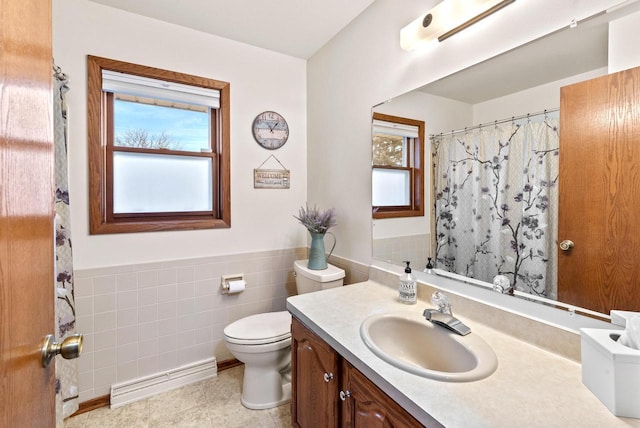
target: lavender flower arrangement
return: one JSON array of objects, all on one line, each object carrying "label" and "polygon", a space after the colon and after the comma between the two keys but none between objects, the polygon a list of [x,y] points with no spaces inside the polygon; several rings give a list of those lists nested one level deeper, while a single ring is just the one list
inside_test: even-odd
[{"label": "lavender flower arrangement", "polygon": [[321,212],[315,205],[311,209],[306,203],[305,207],[301,207],[299,211],[299,215],[294,217],[312,233],[326,233],[328,229],[336,225],[335,218],[335,209],[331,208]]}]

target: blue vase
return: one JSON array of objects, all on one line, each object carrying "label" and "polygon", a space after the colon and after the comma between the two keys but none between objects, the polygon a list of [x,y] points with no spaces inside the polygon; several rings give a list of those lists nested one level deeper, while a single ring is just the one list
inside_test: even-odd
[{"label": "blue vase", "polygon": [[308,260],[308,268],[312,270],[322,270],[327,269],[327,260],[325,252],[324,241],[324,234],[322,233],[310,232],[312,238],[311,243]]}]

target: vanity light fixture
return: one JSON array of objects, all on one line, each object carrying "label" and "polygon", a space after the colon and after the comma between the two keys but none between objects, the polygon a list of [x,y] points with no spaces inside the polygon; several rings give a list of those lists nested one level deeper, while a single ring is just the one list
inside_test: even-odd
[{"label": "vanity light fixture", "polygon": [[441,42],[490,15],[514,2],[516,0],[444,0],[423,16],[419,17],[401,30],[401,47],[405,50],[413,50],[437,38]]}]

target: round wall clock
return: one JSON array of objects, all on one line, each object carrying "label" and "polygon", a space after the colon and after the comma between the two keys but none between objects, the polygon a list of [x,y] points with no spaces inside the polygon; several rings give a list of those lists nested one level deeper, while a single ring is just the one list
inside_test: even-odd
[{"label": "round wall clock", "polygon": [[283,146],[287,141],[289,134],[288,124],[282,115],[273,111],[266,111],[261,113],[254,119],[252,127],[253,135],[258,144],[259,144],[266,149],[273,150],[277,149]]}]

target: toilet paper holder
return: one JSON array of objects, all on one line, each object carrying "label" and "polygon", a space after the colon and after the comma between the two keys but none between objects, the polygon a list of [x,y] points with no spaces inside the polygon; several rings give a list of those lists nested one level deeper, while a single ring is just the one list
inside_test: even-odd
[{"label": "toilet paper holder", "polygon": [[225,275],[221,276],[221,288],[222,294],[229,294],[230,282],[240,281],[244,282],[244,274],[240,273],[238,274]]}]

